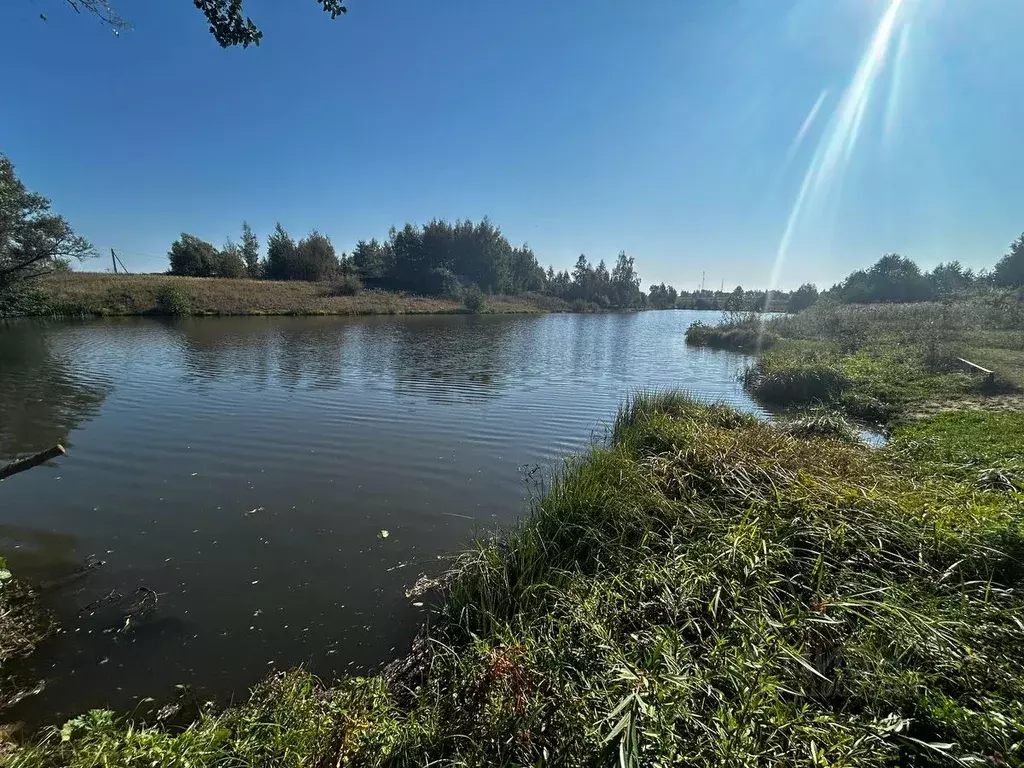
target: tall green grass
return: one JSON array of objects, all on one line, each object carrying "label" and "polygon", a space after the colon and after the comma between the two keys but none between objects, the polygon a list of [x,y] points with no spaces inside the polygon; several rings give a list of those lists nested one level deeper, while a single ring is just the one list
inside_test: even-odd
[{"label": "tall green grass", "polygon": [[1011,488],[1024,492],[1024,413],[1009,411],[948,411],[927,419],[911,422],[900,427],[893,436],[894,448],[906,451],[921,465],[929,470],[975,482],[983,486]]},{"label": "tall green grass", "polygon": [[776,340],[776,335],[766,329],[761,320],[761,315],[751,313],[741,317],[727,318],[717,325],[707,324],[697,321],[690,325],[685,333],[686,342],[691,345],[733,350],[750,353],[763,351],[773,346]]},{"label": "tall green grass", "polygon": [[[742,316],[726,317],[718,326],[691,325],[686,337],[689,344],[730,348],[762,353],[743,375],[746,388],[762,402],[785,407],[823,404],[841,409],[858,419],[884,423],[931,403],[1020,393],[1024,382],[1024,339],[1019,302],[1000,301],[995,294],[956,304],[931,303],[857,306],[821,302],[801,313],[767,320],[763,327]],[[994,382],[972,370],[959,359],[964,358],[995,370]],[[754,331],[760,329],[767,341],[758,348]]]},{"label": "tall green grass", "polygon": [[772,328],[787,338],[810,339],[863,339],[875,336],[885,336],[923,344],[936,337],[961,341],[979,333],[1004,334],[1013,343],[1020,345],[1024,340],[1024,303],[996,293],[971,300],[954,302],[926,302],[902,304],[838,304],[824,300],[801,313],[777,317],[769,323]]},{"label": "tall green grass", "polygon": [[777,428],[723,406],[706,406],[672,392],[639,395],[622,406],[608,445],[570,463],[518,528],[480,543],[465,555],[416,655],[399,673],[323,687],[301,673],[274,679],[255,691],[250,702],[224,714],[204,714],[185,731],[131,727],[104,714],[87,715],[36,745],[10,753],[8,762],[18,766],[265,765],[703,765],[878,766],[1019,765],[1024,759],[1024,621],[1021,496],[1013,491],[980,486],[944,472],[928,472],[906,445],[874,451],[825,433]]}]

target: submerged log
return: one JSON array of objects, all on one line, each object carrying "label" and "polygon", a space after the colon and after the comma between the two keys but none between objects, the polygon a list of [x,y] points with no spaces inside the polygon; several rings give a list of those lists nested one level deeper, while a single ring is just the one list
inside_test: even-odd
[{"label": "submerged log", "polygon": [[0,468],[0,481],[13,475],[27,470],[44,463],[59,456],[64,455],[66,452],[62,445],[59,444],[29,457],[15,461]]}]

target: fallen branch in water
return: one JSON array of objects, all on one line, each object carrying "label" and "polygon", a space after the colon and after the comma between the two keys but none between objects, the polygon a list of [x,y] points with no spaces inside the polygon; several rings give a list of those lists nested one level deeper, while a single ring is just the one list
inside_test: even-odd
[{"label": "fallen branch in water", "polygon": [[44,463],[59,456],[64,455],[66,452],[62,445],[58,444],[57,445],[29,457],[15,461],[0,468],[0,480],[3,480],[13,475],[27,470]]}]

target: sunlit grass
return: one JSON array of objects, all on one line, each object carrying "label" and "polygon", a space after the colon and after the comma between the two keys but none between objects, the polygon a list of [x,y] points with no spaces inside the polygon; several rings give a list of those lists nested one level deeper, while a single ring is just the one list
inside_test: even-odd
[{"label": "sunlit grass", "polygon": [[686,340],[690,345],[733,350],[751,353],[769,349],[775,342],[776,338],[774,334],[765,331],[758,316],[751,313],[745,316],[732,320],[728,320],[716,325],[697,321],[688,328],[685,335]]},{"label": "sunlit grass", "polygon": [[[694,325],[687,334],[687,343],[763,352],[743,376],[748,391],[764,403],[780,406],[824,405],[841,408],[855,418],[884,424],[925,404],[1020,393],[1024,381],[1024,333],[1017,329],[1022,321],[1017,303],[974,301],[951,305],[937,303],[857,306],[822,303],[794,316],[778,317],[764,322],[766,344],[758,350],[749,347],[753,327],[749,318],[728,318],[717,326]],[[964,358],[995,371],[993,382],[960,361]]]},{"label": "sunlit grass", "polygon": [[[250,702],[220,715],[206,714],[184,731],[132,727],[99,713],[77,720],[35,747],[11,753],[10,764],[23,766],[232,765],[792,765],[892,765],[1017,764],[1024,759],[1024,669],[1021,523],[1019,494],[937,471],[904,440],[878,451],[863,447],[820,412],[798,426],[779,428],[721,406],[701,406],[678,392],[640,394],[622,406],[608,445],[570,463],[519,526],[467,551],[421,645],[400,673],[325,686],[301,672],[274,679],[255,690]],[[1008,441],[960,440],[965,455],[979,449],[987,462],[1014,449]],[[941,418],[919,428],[940,435],[959,429]]]},{"label": "sunlit grass", "polygon": [[[122,275],[91,273],[67,273],[48,277],[38,284],[47,313],[60,316],[169,315],[354,315],[377,314],[458,313],[468,311],[459,300],[380,291],[362,291],[340,296],[335,283],[214,278],[192,278],[163,275]],[[490,296],[483,311],[493,313],[529,313],[567,310],[568,304],[551,296],[541,300],[528,296]]]},{"label": "sunlit grass", "polygon": [[1005,411],[948,411],[927,419],[911,422],[900,427],[894,435],[894,446],[906,450],[920,465],[928,467],[932,471],[963,478],[983,486],[1024,489],[1024,413]]}]

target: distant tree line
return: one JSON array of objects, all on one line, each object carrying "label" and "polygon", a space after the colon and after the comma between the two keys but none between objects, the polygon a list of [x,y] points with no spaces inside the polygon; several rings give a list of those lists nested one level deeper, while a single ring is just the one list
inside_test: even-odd
[{"label": "distant tree line", "polygon": [[[731,291],[700,290],[691,292],[680,291],[675,300],[675,307],[682,309],[715,310],[734,312],[798,312],[814,303],[818,297],[818,289],[812,284],[808,283],[791,292],[783,291],[745,290],[742,286],[737,286]],[[656,287],[651,287],[652,301]],[[669,293],[675,292],[669,285]]]},{"label": "distant tree line", "polygon": [[1007,253],[997,262],[992,270],[975,271],[964,267],[958,260],[939,264],[930,271],[922,271],[914,261],[899,254],[886,254],[868,269],[855,271],[824,294],[841,303],[899,303],[959,299],[994,289],[1024,289],[1024,234],[1011,244]]},{"label": "distant tree line", "polygon": [[646,298],[640,290],[640,280],[634,268],[634,259],[621,251],[610,273],[603,260],[593,267],[585,255],[580,255],[571,273],[566,271],[556,272],[550,266],[544,276],[544,291],[570,302],[593,304],[600,308],[635,308],[645,306]]},{"label": "distant tree line", "polygon": [[676,308],[679,296],[677,291],[673,286],[660,283],[649,288],[648,295],[648,305],[653,309],[669,309]]},{"label": "distant tree line", "polygon": [[682,292],[664,283],[652,285],[645,295],[632,257],[621,251],[610,270],[603,259],[595,265],[582,253],[571,270],[543,269],[529,245],[514,246],[487,217],[479,222],[434,220],[422,226],[407,224],[401,229],[392,228],[385,240],[359,240],[351,254],[337,254],[329,238],[316,230],[296,242],[279,223],[267,240],[266,257],[260,257],[260,242],[244,221],[238,245],[229,239],[222,249],[184,232],[169,250],[170,274],[198,277],[243,277],[276,280],[336,281],[340,293],[354,293],[366,287],[432,295],[460,296],[470,288],[489,294],[515,295],[532,292],[561,298],[577,309],[714,309],[730,311],[801,311],[819,298],[817,288],[809,283],[792,292],[735,289],[731,292],[709,291]]},{"label": "distant tree line", "polygon": [[[792,292],[747,290],[738,285],[731,291],[680,291],[661,282],[642,293],[633,258],[622,251],[610,271],[603,260],[595,266],[582,254],[571,271],[543,270],[529,245],[514,247],[494,223],[485,218],[479,222],[434,220],[423,226],[407,224],[401,229],[391,228],[385,241],[359,241],[351,254],[337,254],[329,238],[316,230],[296,242],[279,223],[268,239],[265,256],[261,256],[260,241],[244,221],[238,243],[229,239],[221,249],[187,232],[172,244],[169,255],[171,275],[282,280],[334,281],[333,292],[351,294],[368,287],[431,294],[456,295],[477,306],[484,294],[518,294],[534,292],[564,299],[578,309],[688,308],[733,311],[802,311],[820,299],[817,286],[807,283]],[[0,153],[0,315],[30,312],[39,295],[30,288],[35,279],[53,272],[68,270],[72,261],[96,256],[95,249],[61,217],[50,210],[50,200],[25,188],[9,159]],[[856,270],[820,296],[842,303],[903,302],[959,299],[1000,288],[1024,296],[1024,234],[1020,235],[993,268],[976,272],[954,260],[924,272],[911,260],[898,254],[886,254],[868,269]]]},{"label": "distant tree line", "polygon": [[[974,271],[955,260],[939,264],[929,271],[922,270],[913,260],[899,254],[885,254],[870,268],[853,271],[846,278],[820,294],[821,298],[840,303],[903,303],[960,300],[995,290],[1017,292],[1018,298],[1024,298],[1020,292],[1024,287],[1024,233],[1010,245],[1006,254],[989,270]],[[820,298],[816,285],[806,283],[790,293],[781,292],[745,291],[738,285],[732,293],[701,291],[690,294],[680,293],[675,302],[677,307],[731,311],[776,311],[799,312],[813,305]],[[650,305],[655,306],[657,301],[668,301],[666,294],[657,286],[651,286]]]},{"label": "distant tree line", "polygon": [[186,232],[169,249],[170,274],[194,277],[241,277],[276,280],[340,281],[346,293],[353,293],[364,287],[437,295],[454,295],[471,288],[485,293],[514,295],[533,292],[555,296],[577,305],[621,309],[642,308],[646,303],[633,257],[621,252],[610,272],[603,260],[594,266],[581,254],[572,271],[543,270],[529,245],[513,246],[496,225],[486,218],[478,222],[434,220],[420,227],[412,224],[390,230],[386,240],[359,240],[351,254],[337,254],[329,238],[316,230],[296,242],[279,223],[268,239],[265,258],[260,256],[260,243],[248,224],[244,222],[239,244],[229,240],[222,249]]}]

